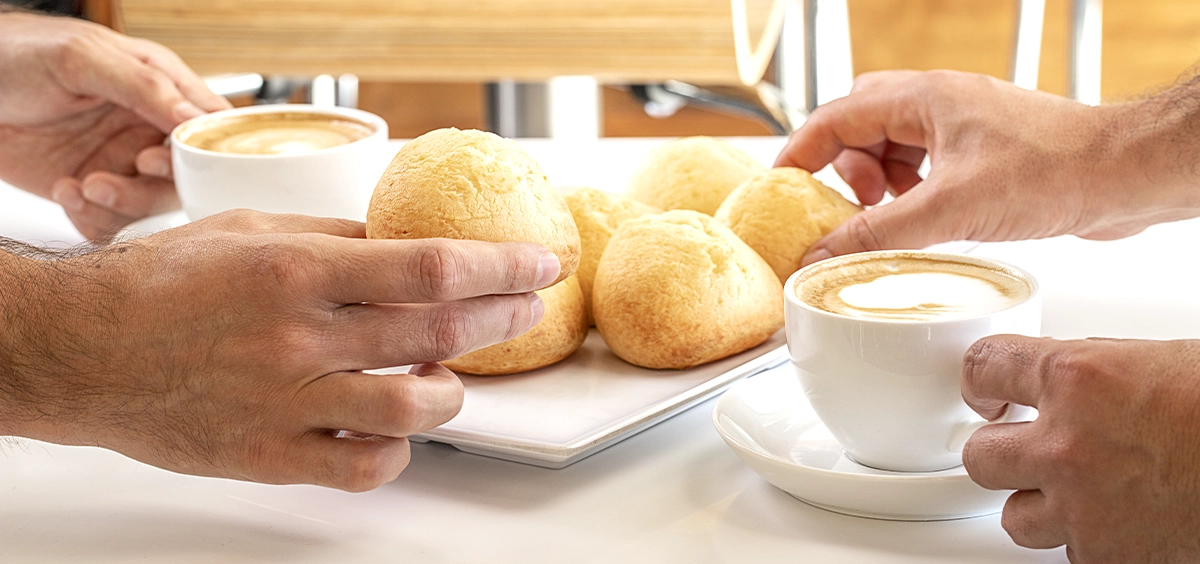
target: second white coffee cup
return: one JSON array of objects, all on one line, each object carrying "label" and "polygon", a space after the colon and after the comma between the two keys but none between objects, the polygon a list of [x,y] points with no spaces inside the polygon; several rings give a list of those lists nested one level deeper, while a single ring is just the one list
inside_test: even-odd
[{"label": "second white coffee cup", "polygon": [[[903,251],[879,251],[829,259],[796,272],[785,285],[786,336],[791,359],[811,406],[849,456],[861,464],[879,469],[908,472],[930,472],[962,465],[961,448],[967,437],[986,422],[971,410],[962,399],[960,384],[964,354],[974,342],[986,336],[999,334],[1040,335],[1041,301],[1036,280],[1029,273],[1008,264],[965,255]],[[805,302],[796,290],[817,269],[836,269],[849,262],[915,256],[1003,270],[1029,286],[1028,296],[997,311],[967,318],[898,319],[875,319],[831,313]],[[1004,420],[1026,418],[1030,412],[1010,409]]]},{"label": "second white coffee cup", "polygon": [[[347,108],[329,108],[306,105],[264,105],[222,111],[198,117],[178,126],[171,135],[173,174],[185,214],[193,221],[233,208],[246,208],[275,213],[292,213],[364,221],[371,193],[388,162],[388,130],[386,121],[370,112]],[[370,135],[342,145],[310,151],[284,154],[239,154],[201,149],[184,141],[189,133],[218,126],[224,121],[246,116],[272,113],[309,114],[353,120],[370,128]]]}]

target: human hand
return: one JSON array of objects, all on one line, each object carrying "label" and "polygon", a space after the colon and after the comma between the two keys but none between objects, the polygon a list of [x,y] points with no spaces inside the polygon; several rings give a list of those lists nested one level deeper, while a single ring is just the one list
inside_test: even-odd
[{"label": "human hand", "polygon": [[[790,140],[775,164],[817,171],[831,162],[865,205],[879,204],[886,191],[898,196],[894,202],[858,214],[810,248],[803,264],[846,253],[893,248],[917,248],[952,240],[1001,241],[1074,234],[1091,239],[1113,239],[1135,234],[1151,224],[1199,215],[1200,209],[1193,183],[1161,178],[1179,168],[1161,148],[1181,118],[1158,119],[1170,113],[1164,100],[1116,106],[1091,107],[1046,93],[1029,91],[987,76],[953,72],[891,71],[860,75],[850,95],[818,108]],[[916,172],[927,152],[931,161],[931,172],[923,181]]]},{"label": "human hand", "polygon": [[1002,525],[1017,544],[1032,548],[1050,548],[1065,544],[1071,562],[1194,562],[1200,559],[1200,341],[1156,341],[1110,340],[1061,341],[1004,335],[981,339],[966,353],[962,379],[963,398],[984,418],[998,417],[1007,402],[1038,407],[1040,414],[1034,422],[987,425],[974,433],[963,450],[964,465],[972,479],[987,489],[1017,489],[1004,506]]},{"label": "human hand", "polygon": [[[1,287],[25,289],[25,293],[1,293],[8,325],[0,327],[0,377],[0,435],[11,434],[65,444],[104,446],[146,463],[182,473],[275,483],[311,483],[355,491],[368,490],[395,478],[409,461],[408,437],[446,422],[460,410],[464,390],[456,376],[436,363],[517,336],[541,319],[543,305],[532,291],[547,286],[559,274],[558,260],[538,244],[445,240],[365,240],[365,225],[353,221],[262,214],[241,209],[74,258],[6,265],[0,271]],[[409,375],[369,375],[360,371],[411,364],[417,365]],[[352,438],[334,438],[336,430],[352,431]]]},{"label": "human hand", "polygon": [[201,114],[230,107],[228,101],[216,95],[173,53],[157,43],[122,35],[98,25],[74,19],[15,13],[0,14],[0,107],[0,179],[61,204],[74,225],[89,239],[105,240],[122,227],[139,218],[180,207],[173,185],[169,150],[162,145],[165,135],[181,122]]}]

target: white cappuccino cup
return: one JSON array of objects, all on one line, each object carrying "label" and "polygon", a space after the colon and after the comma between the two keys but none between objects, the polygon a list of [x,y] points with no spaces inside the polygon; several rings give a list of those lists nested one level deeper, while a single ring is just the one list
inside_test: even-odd
[{"label": "white cappuccino cup", "polygon": [[388,127],[381,117],[356,109],[319,107],[308,105],[265,105],[225,110],[193,118],[177,127],[170,136],[174,180],[186,215],[193,221],[230,209],[246,208],[275,213],[290,213],[364,221],[371,193],[388,163]]},{"label": "white cappuccino cup", "polygon": [[[1041,303],[1036,280],[1028,273],[1008,264],[966,255],[912,251],[879,251],[838,257],[813,264],[793,274],[785,286],[786,337],[791,359],[807,397],[818,416],[852,459],[863,465],[893,471],[926,473],[962,465],[961,450],[969,435],[986,423],[962,399],[960,384],[965,352],[980,338],[997,334],[1040,335]],[[1011,406],[999,421],[1027,420],[1034,411]]]}]

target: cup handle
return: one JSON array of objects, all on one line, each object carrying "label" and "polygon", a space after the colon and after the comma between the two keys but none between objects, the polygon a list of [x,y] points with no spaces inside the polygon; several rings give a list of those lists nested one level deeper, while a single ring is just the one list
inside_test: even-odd
[{"label": "cup handle", "polygon": [[957,426],[952,434],[948,447],[951,452],[961,452],[970,436],[977,430],[987,425],[995,423],[1008,423],[1033,421],[1037,416],[1037,410],[1032,407],[1009,403],[1006,407],[1005,412],[997,418],[989,421],[981,420],[962,423]]}]

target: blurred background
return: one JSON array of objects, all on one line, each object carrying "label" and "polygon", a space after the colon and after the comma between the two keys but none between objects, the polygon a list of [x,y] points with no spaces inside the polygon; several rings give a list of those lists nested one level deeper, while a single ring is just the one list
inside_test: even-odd
[{"label": "blurred background", "polygon": [[[619,60],[599,72],[599,82],[563,83],[572,97],[595,98],[565,112],[596,112],[591,134],[604,136],[759,135],[780,134],[779,121],[762,110],[764,95],[730,69],[700,72],[730,40],[721,33],[730,0],[665,0],[656,3],[619,0],[513,0],[514,19],[486,29],[476,20],[504,16],[504,0],[451,1],[385,0],[327,2],[135,0],[77,0],[9,2],[84,18],[168,44],[205,76],[259,72],[265,82],[239,86],[238,105],[267,100],[309,101],[322,98],[374,112],[388,120],[393,137],[407,138],[441,127],[492,129],[507,135],[546,136],[546,98],[556,90],[534,70],[502,68],[488,73],[485,55],[503,56],[511,34],[526,42],[540,37],[537,25],[575,25],[580,34],[544,42],[528,59],[556,54],[578,58],[573,50],[594,39],[593,49],[651,53],[665,61],[660,77],[630,58],[632,80],[622,80]],[[773,54],[763,75],[764,83],[783,83],[786,46],[808,58],[815,44],[798,40],[804,29],[794,24],[817,5],[839,17],[812,22],[806,29],[835,38],[818,46],[834,69],[832,93],[845,88],[851,75],[886,69],[959,69],[1012,79],[1021,6],[1040,8],[1040,54],[1035,50],[1037,89],[1065,95],[1070,93],[1071,62],[1081,1],[873,0],[779,0],[789,6],[782,48],[770,38],[762,42]],[[1129,100],[1168,86],[1200,60],[1200,2],[1189,0],[1103,0],[1099,30],[1099,98],[1106,102]],[[390,25],[441,26],[436,34],[407,33],[408,60],[427,52],[431,66],[422,71],[393,72],[386,67],[385,44],[361,39],[393,32]],[[732,0],[733,10],[745,9],[751,44],[772,31],[769,14],[776,2]],[[479,65],[445,64],[437,58],[456,41],[481,44]],[[268,43],[263,53],[299,50],[291,62],[253,61],[258,37]],[[663,91],[661,86],[700,88],[699,103]],[[358,11],[400,10],[405,19],[393,14],[335,20]],[[651,22],[640,32],[599,29],[606,25],[625,26],[630,22]],[[331,74],[314,83],[302,62],[321,59],[313,68]],[[540,19],[525,30],[517,18],[523,9]],[[324,55],[344,47],[344,69]],[[628,10],[627,19],[608,21],[606,11]],[[547,64],[547,75],[571,66],[558,61]],[[654,6],[655,15],[634,14],[640,4]],[[692,49],[667,60],[680,42]],[[474,31],[455,35],[456,20]],[[320,12],[320,4],[337,6],[335,12]],[[503,72],[528,75],[506,81]],[[596,13],[578,12],[587,3]],[[373,68],[363,62],[382,57]],[[792,94],[793,105],[805,105]]]}]

